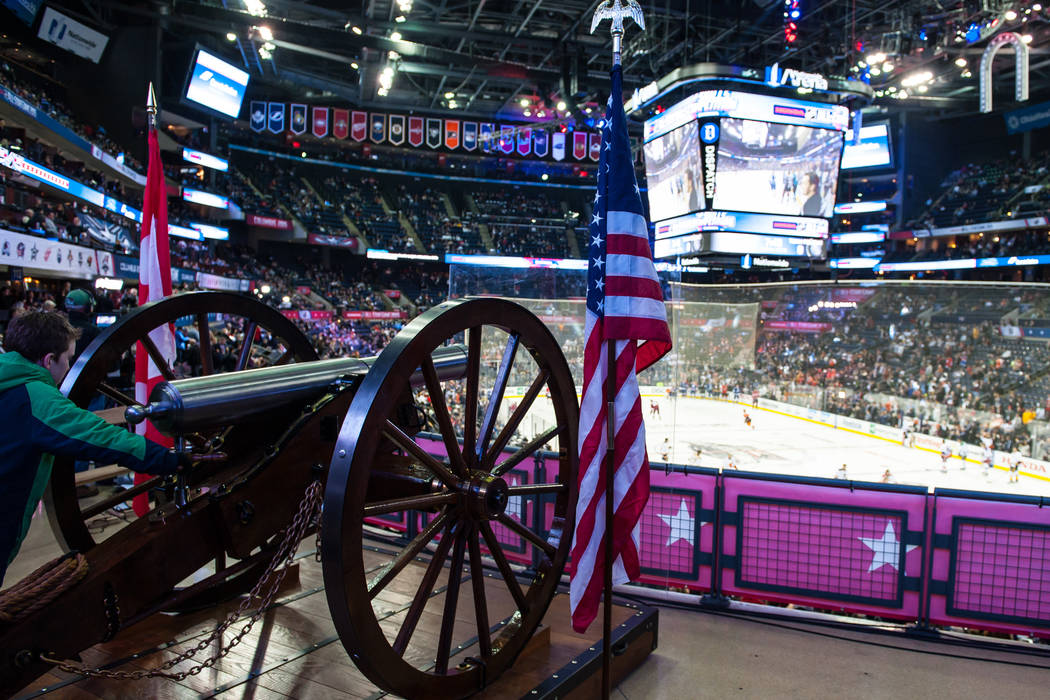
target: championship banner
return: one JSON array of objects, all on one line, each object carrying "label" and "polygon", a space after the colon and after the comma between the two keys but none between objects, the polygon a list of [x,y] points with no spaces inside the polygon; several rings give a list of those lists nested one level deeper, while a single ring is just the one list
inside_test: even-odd
[{"label": "championship banner", "polygon": [[434,149],[439,148],[442,144],[442,125],[440,119],[427,119],[427,125],[426,142],[429,147]]},{"label": "championship banner", "polygon": [[424,121],[422,117],[409,117],[409,126],[408,141],[411,146],[418,147],[422,145],[424,141]]},{"label": "championship banner", "polygon": [[531,145],[532,138],[531,133],[531,129],[524,128],[517,131],[517,152],[522,156],[528,156],[531,152]]},{"label": "championship banner", "polygon": [[495,129],[495,125],[491,123],[481,123],[479,128],[480,140],[480,147],[483,152],[491,153],[494,149]]},{"label": "championship banner", "polygon": [[295,134],[300,135],[306,132],[307,126],[307,106],[304,104],[290,104],[290,129]]},{"label": "championship banner", "polygon": [[561,161],[565,159],[566,151],[566,134],[561,132],[556,132],[552,134],[552,156],[557,161]]},{"label": "championship banner", "polygon": [[391,144],[400,146],[405,140],[405,117],[402,115],[389,115],[389,134],[388,139]]},{"label": "championship banner", "polygon": [[500,152],[501,151],[506,154],[510,154],[514,152],[515,146],[514,127],[510,126],[501,126],[500,129],[501,133],[499,143]]},{"label": "championship banner", "polygon": [[546,157],[548,150],[548,132],[541,130],[533,130],[533,151],[536,156],[542,157]]},{"label": "championship banner", "polygon": [[329,111],[327,107],[315,107],[312,108],[312,134],[318,138],[324,138],[328,133],[328,125]]},{"label": "championship banner", "polygon": [[587,156],[588,148],[588,134],[584,132],[573,132],[573,157],[577,160],[582,160]]},{"label": "championship banner", "polygon": [[265,129],[267,112],[267,103],[263,101],[251,101],[250,108],[250,129],[257,133],[261,132]]},{"label": "championship banner", "polygon": [[596,162],[599,160],[601,152],[601,137],[600,133],[590,133],[590,140],[589,155],[591,160]]},{"label": "championship banner", "polygon": [[370,137],[372,142],[379,144],[385,141],[386,131],[386,115],[381,113],[372,113],[371,118]]},{"label": "championship banner", "polygon": [[349,131],[349,111],[345,109],[333,109],[332,115],[333,123],[332,122],[333,135],[335,138],[343,140],[347,138]]},{"label": "championship banner", "polygon": [[474,151],[477,147],[478,124],[473,122],[464,122],[462,127],[463,131],[462,136],[464,149],[468,151]]},{"label": "championship banner", "polygon": [[460,120],[445,120],[445,147],[451,150],[458,148],[460,140]]},{"label": "championship banner", "polygon": [[367,112],[353,111],[351,117],[351,135],[353,140],[359,142],[364,141],[367,135]]},{"label": "championship banner", "polygon": [[277,134],[284,132],[285,108],[284,103],[276,102],[268,102],[268,108],[267,127],[270,132]]}]

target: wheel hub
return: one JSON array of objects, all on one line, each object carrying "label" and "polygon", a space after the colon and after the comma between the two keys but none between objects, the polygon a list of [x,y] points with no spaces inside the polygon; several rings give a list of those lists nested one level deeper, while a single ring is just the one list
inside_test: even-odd
[{"label": "wheel hub", "polygon": [[462,491],[467,509],[472,515],[480,519],[490,520],[496,518],[504,512],[509,502],[509,487],[505,480],[484,472],[472,472],[469,479],[465,482]]}]

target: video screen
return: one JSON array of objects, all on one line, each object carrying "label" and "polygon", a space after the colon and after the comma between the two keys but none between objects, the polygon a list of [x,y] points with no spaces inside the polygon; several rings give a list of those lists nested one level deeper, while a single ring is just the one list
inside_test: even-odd
[{"label": "video screen", "polygon": [[812,217],[832,217],[834,207],[843,137],[841,131],[734,118],[722,118],[719,144],[715,186],[714,209],[742,211]]},{"label": "video screen", "polygon": [[202,49],[198,49],[191,71],[185,95],[186,100],[233,118],[239,115],[249,78],[249,74]]},{"label": "video screen", "polygon": [[650,221],[657,221],[678,216],[704,208],[701,153],[699,146],[698,125],[693,121],[645,144],[643,149],[645,162],[650,213]]},{"label": "video screen", "polygon": [[853,144],[853,131],[847,129],[841,164],[841,169],[853,169],[886,166],[890,166],[892,162],[889,139],[888,123],[881,123],[861,127],[859,143]]}]

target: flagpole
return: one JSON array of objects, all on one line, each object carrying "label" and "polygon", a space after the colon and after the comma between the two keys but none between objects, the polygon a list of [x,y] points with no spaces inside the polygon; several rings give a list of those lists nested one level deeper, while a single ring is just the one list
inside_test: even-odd
[{"label": "flagpole", "polygon": [[146,106],[147,122],[147,128],[151,131],[156,130],[157,124],[157,105],[155,93],[152,81],[149,83]]}]

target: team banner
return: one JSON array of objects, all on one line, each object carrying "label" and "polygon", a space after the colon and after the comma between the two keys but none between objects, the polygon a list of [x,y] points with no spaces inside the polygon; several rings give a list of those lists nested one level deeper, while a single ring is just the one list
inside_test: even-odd
[{"label": "team banner", "polygon": [[353,140],[359,142],[364,141],[367,135],[367,113],[360,111],[353,111],[351,117],[351,135]]},{"label": "team banner", "polygon": [[445,120],[445,147],[451,150],[458,148],[460,140],[460,120]]},{"label": "team banner", "polygon": [[495,125],[491,123],[481,123],[479,128],[480,140],[480,146],[482,151],[490,153],[494,150],[495,129]]},{"label": "team banner", "polygon": [[591,160],[596,162],[599,160],[601,151],[601,135],[598,133],[590,133],[590,140],[589,155]]},{"label": "team banner", "polygon": [[269,102],[268,107],[267,127],[269,131],[276,134],[284,132],[285,106],[283,103],[275,102]]},{"label": "team banner", "polygon": [[[0,229],[0,263],[16,266],[57,272],[70,277],[89,278],[102,274],[109,274],[114,268],[113,255],[89,248],[60,242]],[[102,272],[103,266],[107,272]]]},{"label": "team banner", "polygon": [[318,107],[316,106],[312,108],[312,134],[318,138],[322,138],[328,134],[328,127],[329,111],[327,107]]},{"label": "team banner", "polygon": [[401,145],[405,140],[405,119],[403,115],[389,115],[389,132],[388,139],[392,145]]},{"label": "team banner", "polygon": [[377,143],[381,143],[385,141],[386,129],[386,115],[379,113],[372,113],[371,118],[370,137],[372,142]]},{"label": "team banner", "polygon": [[517,133],[517,152],[523,156],[528,156],[531,152],[531,129],[519,129]]},{"label": "team banner", "polygon": [[251,130],[258,133],[263,131],[266,125],[267,109],[267,103],[263,101],[251,101],[250,108],[250,126]]},{"label": "team banner", "polygon": [[414,147],[418,147],[422,145],[424,141],[424,121],[422,117],[409,117],[409,131],[408,138],[409,144]]},{"label": "team banner", "polygon": [[542,157],[546,157],[548,150],[548,132],[541,130],[534,130],[532,135],[533,137],[533,151],[536,156]]},{"label": "team banner", "polygon": [[306,132],[307,126],[307,106],[304,104],[290,104],[290,129],[295,134],[300,135]]},{"label": "team banner", "polygon": [[561,132],[556,132],[552,134],[552,155],[555,160],[560,161],[565,160],[566,148],[566,134]]},{"label": "team banner", "polygon": [[468,151],[474,151],[477,147],[478,124],[473,122],[464,122],[462,128],[462,137],[464,149]]},{"label": "team banner", "polygon": [[426,143],[431,148],[439,148],[442,144],[442,124],[440,119],[427,119],[427,124]]},{"label": "team banner", "polygon": [[332,133],[335,138],[343,140],[347,138],[349,130],[349,111],[345,109],[333,109],[332,116]]},{"label": "team banner", "polygon": [[588,135],[584,132],[573,132],[573,157],[577,160],[582,160],[587,156],[588,148]]},{"label": "team banner", "polygon": [[510,154],[514,152],[515,146],[515,130],[513,126],[500,126],[500,133],[499,150],[506,154]]}]

